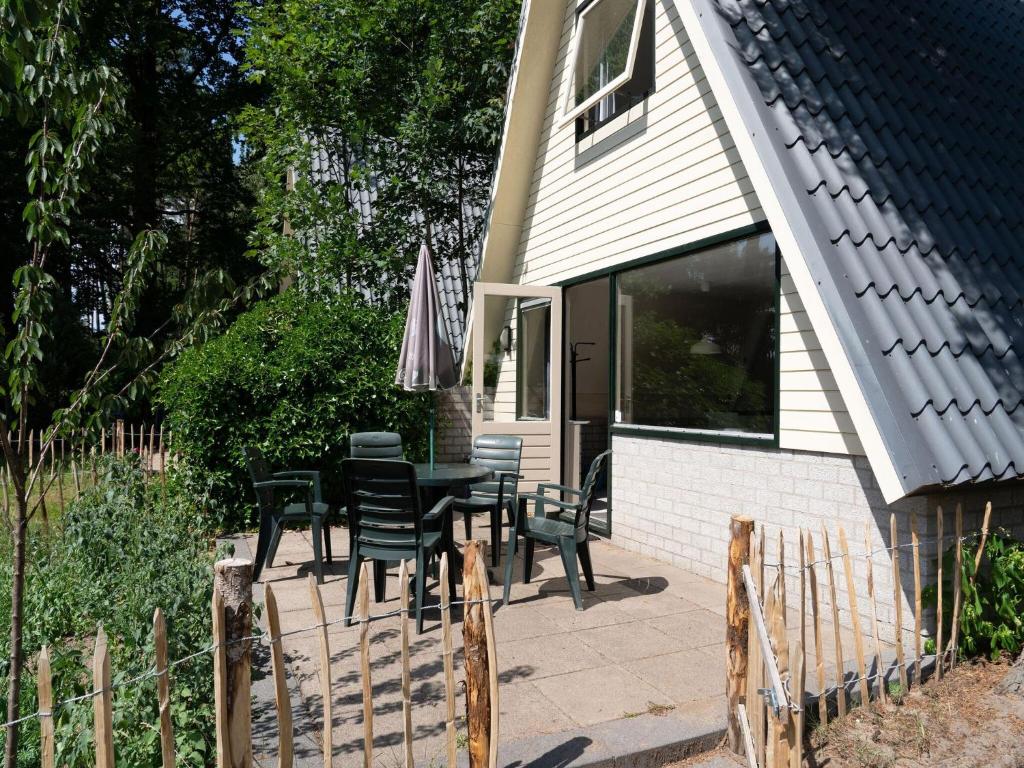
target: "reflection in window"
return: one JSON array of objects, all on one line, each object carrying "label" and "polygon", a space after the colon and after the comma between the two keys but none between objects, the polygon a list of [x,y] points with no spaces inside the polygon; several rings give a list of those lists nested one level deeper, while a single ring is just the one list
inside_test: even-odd
[{"label": "reflection in window", "polygon": [[775,387],[776,246],[772,235],[767,234],[739,240],[683,257],[630,270],[618,276],[618,388],[617,421],[625,424],[770,435],[774,433]]},{"label": "reflection in window", "polygon": [[551,305],[550,300],[535,300],[520,303],[517,325],[518,329],[517,358],[518,362],[517,389],[517,419],[548,419],[550,415],[550,341]]}]

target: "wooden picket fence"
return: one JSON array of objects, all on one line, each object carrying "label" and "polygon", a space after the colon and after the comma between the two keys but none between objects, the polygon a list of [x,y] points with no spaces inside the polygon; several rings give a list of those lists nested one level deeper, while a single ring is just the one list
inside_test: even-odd
[{"label": "wooden picket fence", "polygon": [[[867,580],[867,595],[858,596],[855,578],[857,559],[851,555],[846,530],[838,527],[838,553],[834,555],[828,531],[821,525],[822,558],[818,558],[813,532],[799,529],[792,564],[783,531],[778,532],[777,563],[765,561],[765,528],[755,533],[751,519],[739,517],[732,519],[729,564],[727,620],[729,743],[735,753],[745,755],[751,768],[800,768],[804,763],[805,703],[813,698],[819,724],[828,725],[830,715],[844,717],[853,705],[848,687],[855,684],[861,705],[886,700],[887,667],[902,693],[922,683],[925,661],[933,665],[933,675],[941,679],[947,667],[955,666],[962,598],[961,570],[964,537],[962,507],[958,504],[955,511],[955,572],[953,580],[952,637],[943,639],[943,558],[946,542],[942,507],[937,508],[936,537],[926,543],[920,540],[917,517],[911,513],[909,541],[901,541],[895,514],[890,517],[890,546],[873,547],[870,523],[865,528],[865,553],[859,560]],[[937,574],[935,656],[923,655],[922,614],[921,545],[935,543]],[[883,655],[883,635],[877,617],[876,566],[891,568],[895,616],[891,629],[896,664],[889,666]],[[905,644],[903,621],[903,592],[900,568],[901,550],[909,550],[913,569],[914,629],[910,644]],[[786,571],[799,573],[798,638],[790,642],[788,633]],[[847,679],[839,610],[846,612],[853,635],[856,678]],[[973,574],[977,572],[987,540],[992,507],[990,502],[985,509]],[[833,644],[825,640],[822,591],[828,594]],[[849,613],[837,601],[837,580],[845,579]],[[836,673],[830,686],[825,671],[830,644]],[[807,674],[814,674],[818,693],[814,698],[806,694]],[[867,627],[862,626],[861,597],[866,598]],[[874,560],[885,553],[889,559],[883,564]],[[905,657],[909,646],[913,648],[910,660]],[[867,635],[874,648],[865,648]],[[813,671],[808,667],[813,649]],[[834,693],[835,709],[829,707]]]},{"label": "wooden picket fence", "polygon": [[[251,703],[252,643],[263,639],[269,643],[278,732],[277,766],[292,768],[295,756],[292,710],[282,643],[284,636],[310,631],[318,637],[319,657],[317,671],[321,687],[323,760],[326,767],[332,766],[332,687],[333,675],[328,627],[342,623],[346,618],[328,619],[319,585],[310,574],[309,585],[311,606],[316,624],[283,634],[273,587],[267,583],[263,600],[268,632],[253,634],[252,562],[232,558],[216,563],[212,608],[213,644],[202,652],[213,652],[217,768],[250,768],[253,764]],[[452,605],[462,605],[465,660],[469,764],[473,768],[496,768],[499,720],[497,663],[491,603],[481,541],[466,543],[462,601],[449,595],[447,554],[440,562],[441,655],[445,682],[446,765],[457,766],[456,689],[452,635]],[[400,566],[401,595],[399,611],[379,616],[369,615],[369,576],[366,562],[361,566],[354,619],[358,624],[359,667],[363,702],[363,767],[370,768],[374,760],[373,698],[369,626],[372,621],[397,615],[400,622],[401,652],[401,694],[404,725],[402,751],[406,768],[413,767],[413,735],[409,633],[410,591],[407,564]],[[93,700],[96,768],[115,768],[111,666],[106,636],[101,626],[96,637],[92,671],[93,691],[82,698]],[[121,685],[137,683],[150,677],[156,677],[162,768],[175,768],[176,758],[170,708],[173,693],[169,671],[184,660],[168,661],[166,624],[159,608],[154,614],[154,670]],[[38,712],[34,715],[41,727],[41,768],[54,768],[53,711],[66,702],[54,703],[48,650],[44,647],[38,658]]]},{"label": "wooden picket fence", "polygon": [[[167,467],[172,460],[163,425],[141,423],[133,424],[118,420],[108,427],[103,427],[98,435],[83,435],[78,438],[57,437],[52,440],[42,430],[9,431],[8,437],[13,447],[19,452],[23,450],[30,468],[42,459],[39,478],[29,501],[31,509],[38,509],[44,525],[48,523],[50,513],[57,511],[62,512],[68,503],[88,487],[98,482],[98,462],[105,455],[137,454],[145,471],[164,480]],[[0,468],[0,515],[5,520],[11,520],[13,496],[9,469],[3,464]]]}]

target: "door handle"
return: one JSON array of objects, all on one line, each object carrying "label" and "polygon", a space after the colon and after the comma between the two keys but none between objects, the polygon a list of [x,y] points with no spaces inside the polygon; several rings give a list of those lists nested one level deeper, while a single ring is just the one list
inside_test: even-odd
[{"label": "door handle", "polygon": [[483,413],[483,397],[482,393],[477,392],[475,396],[476,398],[476,407],[477,413]]}]

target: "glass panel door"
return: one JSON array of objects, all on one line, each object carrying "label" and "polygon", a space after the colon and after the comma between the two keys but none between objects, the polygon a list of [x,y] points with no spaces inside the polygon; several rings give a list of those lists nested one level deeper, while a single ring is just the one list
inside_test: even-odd
[{"label": "glass panel door", "polygon": [[[609,447],[610,369],[610,278],[604,277],[565,288],[565,411],[563,461],[563,484],[579,488],[594,458]],[[607,475],[599,481],[591,519],[591,530],[606,537],[611,531],[610,484]]]},{"label": "glass panel door", "polygon": [[520,489],[533,492],[537,482],[558,482],[560,478],[559,460],[561,453],[561,401],[551,393],[561,393],[562,325],[561,289],[548,286],[502,284],[478,282],[475,286],[472,334],[473,435],[506,434],[521,436],[524,441]]}]

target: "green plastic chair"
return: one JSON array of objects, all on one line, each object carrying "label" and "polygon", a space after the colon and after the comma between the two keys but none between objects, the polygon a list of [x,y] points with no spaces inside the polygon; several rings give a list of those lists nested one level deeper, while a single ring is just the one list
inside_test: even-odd
[{"label": "green plastic chair", "polygon": [[[394,432],[361,432],[350,435],[350,457],[398,460],[404,460],[404,452],[401,435]],[[374,599],[377,604],[386,600],[386,582],[387,562],[375,560],[373,564],[374,572]],[[349,529],[351,543],[351,536],[353,531],[351,523]],[[350,545],[350,553],[354,549]]]},{"label": "green plastic chair", "polygon": [[[415,560],[416,633],[421,633],[423,625],[423,605],[426,588],[426,572],[435,557],[439,558],[442,550],[442,535],[440,530],[432,530],[428,524],[441,519],[454,500],[451,496],[444,497],[427,514],[422,511],[414,466],[409,462],[381,459],[345,459],[342,463],[350,523],[353,531],[353,549],[350,555],[346,603],[346,626],[350,625],[355,603],[360,567],[365,559],[376,562]],[[455,570],[450,568],[448,574],[450,594],[455,595]]]},{"label": "green plastic chair", "polygon": [[[242,451],[258,503],[260,520],[253,574],[253,580],[257,581],[264,567],[272,567],[284,528],[289,524],[311,524],[314,557],[313,570],[318,583],[323,583],[322,554],[325,549],[328,563],[332,562],[329,516],[329,507],[322,499],[320,475],[318,471],[297,470],[272,472],[261,451],[254,447],[244,447]],[[278,495],[277,491],[291,491],[290,496],[303,495],[303,500],[289,503],[282,503],[282,496],[286,499],[290,494]]]},{"label": "green plastic chair", "polygon": [[[529,583],[533,564],[535,542],[557,545],[565,569],[576,610],[583,610],[579,573],[576,563],[578,557],[589,591],[594,591],[595,585],[588,541],[590,518],[597,483],[601,473],[605,471],[611,451],[607,450],[596,457],[589,468],[582,489],[576,489],[553,483],[538,484],[538,493],[520,493],[518,509],[510,531],[505,571],[503,601],[508,604],[510,597],[513,561],[518,533],[525,537],[523,583]],[[571,496],[572,502],[545,496],[547,490],[557,491],[562,498]],[[525,506],[531,499],[534,503],[534,517],[528,517]]]},{"label": "green plastic chair", "polygon": [[503,511],[507,513],[510,524],[514,514],[518,480],[523,478],[519,473],[522,451],[523,438],[507,435],[480,435],[474,441],[469,463],[485,466],[492,470],[497,479],[469,485],[469,497],[455,500],[454,511],[463,513],[467,541],[472,539],[472,514],[488,512],[490,514],[492,567],[498,567],[500,558],[502,517]]},{"label": "green plastic chair", "polygon": [[371,458],[404,460],[404,454],[401,435],[393,432],[361,432],[350,435],[350,458]]}]

